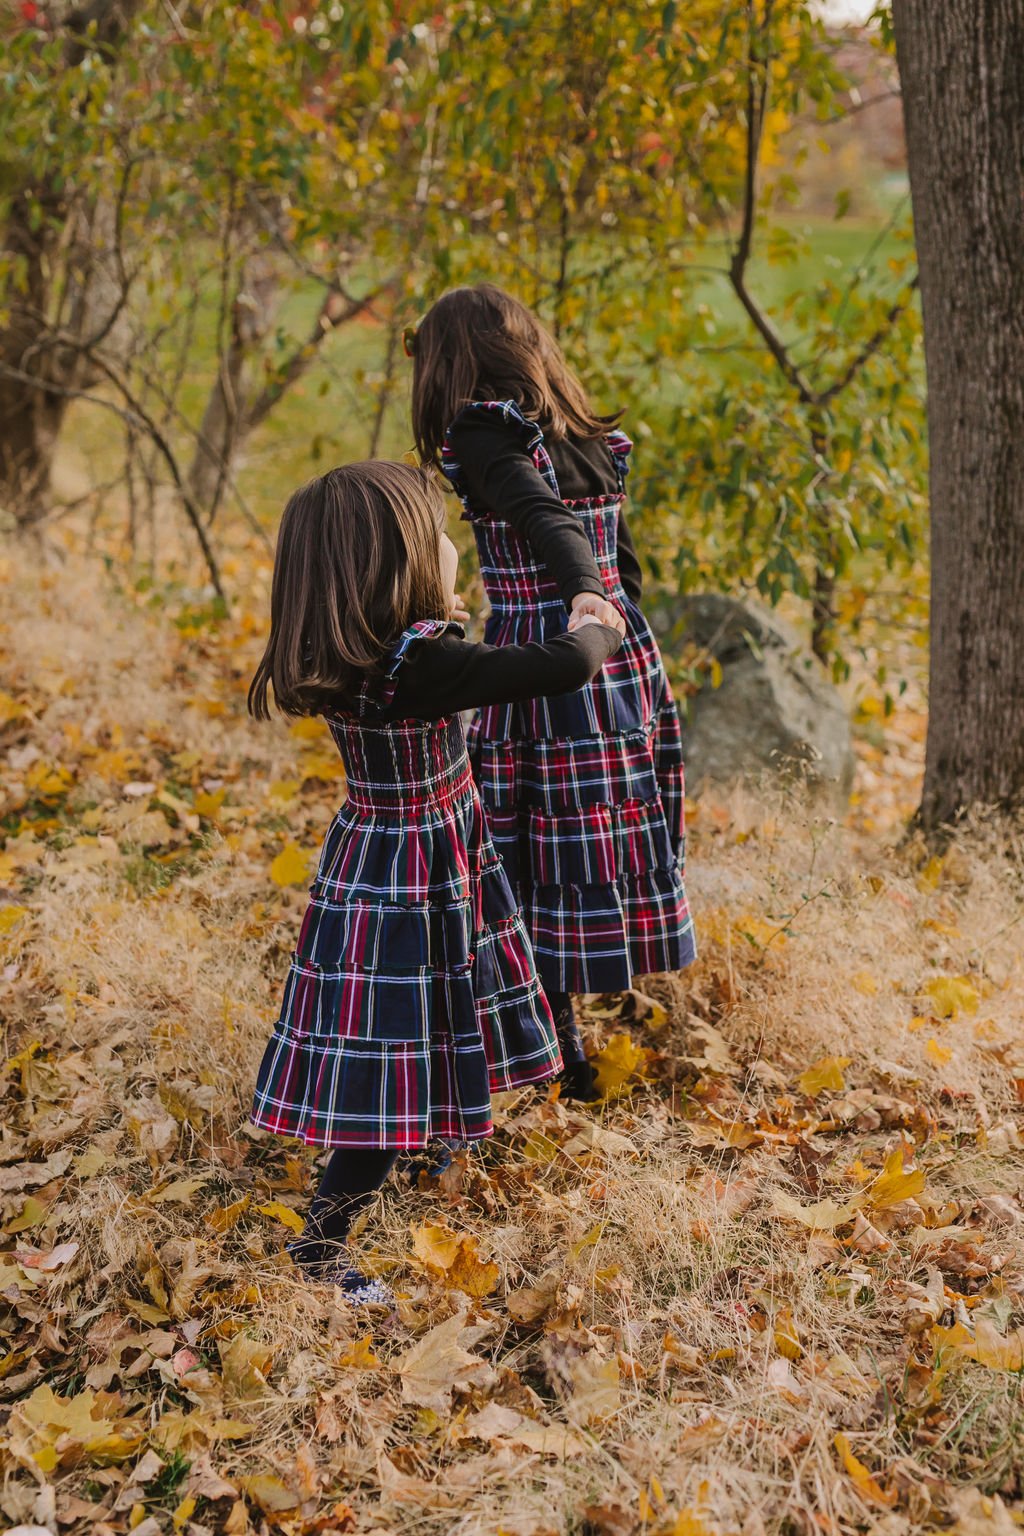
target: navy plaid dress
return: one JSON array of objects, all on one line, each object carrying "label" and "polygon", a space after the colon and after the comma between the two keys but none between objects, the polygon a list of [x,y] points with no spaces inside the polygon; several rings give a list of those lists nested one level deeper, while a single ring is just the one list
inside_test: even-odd
[{"label": "navy plaid dress", "polygon": [[[544,985],[552,992],[593,992],[629,988],[634,974],[679,970],[695,958],[693,926],[683,884],[684,784],[680,725],[659,652],[644,615],[621,587],[615,546],[631,442],[618,430],[606,436],[619,479],[616,493],[567,502],[587,532],[607,593],[626,618],[626,637],[620,649],[591,683],[573,694],[481,709],[469,729],[470,758],[494,841],[520,899]],[[548,640],[567,628],[567,611],[557,586],[513,527],[496,513],[473,505],[447,442],[441,464],[474,529],[482,576],[491,607],[484,638],[496,646]],[[525,418],[514,401],[473,403],[467,410],[498,413],[522,442],[555,495],[560,497],[556,474],[538,423]]]},{"label": "navy plaid dress", "polygon": [[259,1071],[251,1119],[266,1129],[324,1147],[418,1148],[434,1137],[465,1142],[492,1134],[490,1094],[552,1077],[562,1066],[558,1044],[520,911],[484,822],[469,766],[461,716],[434,721],[383,721],[407,648],[446,629],[441,622],[426,622],[406,630],[386,669],[383,685],[363,690],[359,715],[339,714],[327,720],[346,767],[348,797],[329,829],[285,987],[283,1006]]}]

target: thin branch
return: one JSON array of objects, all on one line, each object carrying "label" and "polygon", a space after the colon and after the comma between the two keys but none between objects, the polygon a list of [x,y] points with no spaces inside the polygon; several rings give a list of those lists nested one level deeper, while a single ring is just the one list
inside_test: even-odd
[{"label": "thin branch", "polygon": [[883,321],[852,358],[837,379],[828,388],[815,395],[815,404],[826,406],[848,386],[859,371],[878,351],[886,340],[896,322],[908,308],[919,285],[919,277],[916,273],[910,283],[907,295],[891,305]]},{"label": "thin branch", "polygon": [[[64,398],[84,400],[110,410],[128,425],[144,429],[158,450],[169,470],[201,549],[214,590],[227,607],[228,600],[216,560],[197,510],[189,496],[173,451],[162,432],[114,369],[101,358],[95,358],[95,364],[119,391],[127,404],[123,407],[88,390],[51,384],[46,389]],[[0,361],[0,374],[38,388],[40,383],[35,377]]]},{"label": "thin branch", "polygon": [[290,387],[308,370],[318,349],[327,336],[340,326],[369,309],[382,294],[394,291],[396,279],[390,279],[359,299],[345,299],[337,287],[332,286],[328,292],[306,341],[297,348],[255,399],[245,414],[245,431],[250,431],[261,423]]}]

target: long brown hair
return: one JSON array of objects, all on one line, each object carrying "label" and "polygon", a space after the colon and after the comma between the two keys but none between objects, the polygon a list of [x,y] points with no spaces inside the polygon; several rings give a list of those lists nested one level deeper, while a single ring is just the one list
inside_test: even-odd
[{"label": "long brown hair", "polygon": [[481,283],[451,290],[432,306],[409,341],[413,362],[412,417],[416,444],[422,463],[437,466],[446,431],[460,411],[471,402],[486,399],[515,400],[525,415],[539,422],[547,436],[557,440],[568,436],[599,438],[618,422],[622,413],[598,416],[555,340],[529,308],[494,284]]},{"label": "long brown hair", "polygon": [[286,506],[279,531],[272,584],[270,637],[247,694],[250,713],[261,720],[269,717],[268,691],[271,685],[277,707],[289,715],[314,714],[353,697],[367,674],[375,671],[404,630],[418,620],[447,617],[448,607],[440,565],[440,536],[445,520],[445,504],[431,472],[404,464],[374,461],[338,467],[295,491]]}]

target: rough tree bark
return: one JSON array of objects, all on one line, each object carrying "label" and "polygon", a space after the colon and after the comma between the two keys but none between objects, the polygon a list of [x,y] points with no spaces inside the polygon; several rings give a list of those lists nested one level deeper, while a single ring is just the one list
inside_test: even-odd
[{"label": "rough tree bark", "polygon": [[[54,190],[61,167],[54,165],[52,182],[19,187],[11,198],[8,215],[0,235],[5,252],[20,266],[22,283],[6,295],[9,316],[0,331],[0,495],[19,523],[28,526],[46,511],[52,460],[70,397],[67,391],[88,381],[86,361],[73,342],[102,336],[107,348],[116,347],[115,323],[122,300],[121,283],[111,253],[116,211],[109,202],[66,199]],[[67,69],[77,69],[88,55],[110,56],[123,41],[141,6],[141,0],[90,0],[87,4],[69,6],[53,23],[65,35],[64,60]]]},{"label": "rough tree bark", "polygon": [[930,708],[921,822],[928,831],[941,828],[969,808],[986,805],[1012,807],[1024,801],[1024,0],[893,0],[893,15],[904,105],[910,178],[919,262],[928,386],[932,544]]}]

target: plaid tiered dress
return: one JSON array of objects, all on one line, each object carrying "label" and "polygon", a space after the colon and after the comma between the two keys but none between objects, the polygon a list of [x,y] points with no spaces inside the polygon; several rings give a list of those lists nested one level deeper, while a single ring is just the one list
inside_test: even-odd
[{"label": "plaid tiered dress", "polygon": [[490,1093],[550,1078],[561,1066],[558,1044],[519,908],[485,825],[468,761],[461,716],[431,722],[382,720],[410,645],[430,638],[448,626],[428,621],[406,631],[391,658],[382,685],[363,691],[359,715],[339,714],[327,720],[345,765],[349,795],[329,829],[287,979],[282,1009],[259,1070],[251,1119],[260,1127],[323,1147],[417,1148],[434,1138],[467,1142],[492,1134]]},{"label": "plaid tiered dress", "polygon": [[[623,504],[630,440],[616,430],[606,436],[619,480],[615,493],[567,502],[588,535],[607,595],[626,617],[624,644],[592,682],[574,694],[482,708],[469,729],[470,757],[492,835],[523,908],[542,980],[549,991],[588,992],[628,988],[635,974],[681,970],[695,958],[693,926],[684,887],[684,783],[680,725],[657,645],[642,613],[620,585],[616,545],[619,510]],[[491,611],[484,638],[496,646],[548,640],[567,628],[567,609],[556,585],[500,511],[474,506],[448,442],[441,463],[473,527]],[[510,400],[473,403],[467,410],[501,414],[559,500],[558,480],[540,428]]]}]

